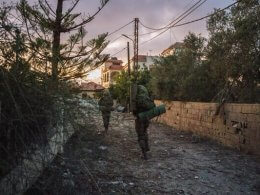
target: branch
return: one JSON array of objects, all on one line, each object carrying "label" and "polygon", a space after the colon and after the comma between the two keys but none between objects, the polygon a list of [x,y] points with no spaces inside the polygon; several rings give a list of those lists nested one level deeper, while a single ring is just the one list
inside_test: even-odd
[{"label": "branch", "polygon": [[[39,4],[45,14],[48,18],[49,21],[53,21],[52,20],[49,16],[51,12],[48,12],[47,8],[45,6],[42,1],[43,0],[39,0]],[[56,16],[51,15],[54,17]]]},{"label": "branch", "polygon": [[73,26],[73,27],[62,29],[61,32],[66,33],[64,32],[69,32],[76,29],[77,28],[86,24],[92,21],[97,14],[102,10],[109,1],[110,0],[106,0],[102,5],[103,6],[99,7],[98,11],[91,16],[89,16],[89,18],[85,20],[84,20],[80,23],[76,25]]},{"label": "branch", "polygon": [[68,9],[67,13],[60,19],[62,20],[68,16],[73,10],[76,6],[78,4],[79,0],[76,0],[76,1],[72,6],[70,9]]},{"label": "branch", "polygon": [[53,10],[49,4],[47,0],[45,0],[46,5],[47,5],[50,10],[54,15],[53,15],[55,18],[56,14]]}]

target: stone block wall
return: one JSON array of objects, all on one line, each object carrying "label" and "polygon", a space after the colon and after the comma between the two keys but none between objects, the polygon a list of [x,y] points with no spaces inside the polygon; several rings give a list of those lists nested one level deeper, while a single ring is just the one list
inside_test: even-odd
[{"label": "stone block wall", "polygon": [[200,136],[212,139],[226,146],[234,148],[249,153],[255,154],[260,156],[260,104],[224,104],[220,106],[216,103],[185,102],[174,101],[170,102],[160,101],[155,101],[157,105],[164,104],[166,105],[166,113],[158,117],[157,121],[166,124],[175,128],[178,130],[190,131]]}]

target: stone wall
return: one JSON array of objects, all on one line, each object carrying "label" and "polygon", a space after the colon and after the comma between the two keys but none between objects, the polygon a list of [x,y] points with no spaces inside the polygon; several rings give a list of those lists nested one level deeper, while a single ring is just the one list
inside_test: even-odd
[{"label": "stone wall", "polygon": [[215,140],[224,145],[249,153],[255,154],[260,156],[260,104],[224,104],[220,106],[216,103],[183,102],[174,101],[170,102],[156,101],[156,105],[162,104],[166,104],[166,113],[158,117],[157,121],[173,127],[179,130],[190,131],[203,137],[206,137]]},{"label": "stone wall", "polygon": [[42,172],[53,160],[58,153],[63,153],[63,148],[65,144],[74,133],[74,128],[70,122],[64,122],[64,112],[62,108],[61,110],[59,118],[55,127],[51,127],[48,129],[48,133],[53,135],[49,137],[46,145],[36,147],[37,149],[33,151],[28,151],[24,156],[19,165],[16,167],[7,175],[0,181],[0,194],[22,194],[35,182]]}]

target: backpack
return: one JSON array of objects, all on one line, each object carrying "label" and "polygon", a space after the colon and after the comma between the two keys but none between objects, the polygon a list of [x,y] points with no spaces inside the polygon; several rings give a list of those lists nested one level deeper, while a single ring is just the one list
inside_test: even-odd
[{"label": "backpack", "polygon": [[144,86],[140,85],[138,85],[137,88],[137,92],[135,100],[136,100],[136,109],[137,113],[138,113],[142,112],[147,111],[155,107],[155,105],[153,101],[150,97],[148,91]]}]

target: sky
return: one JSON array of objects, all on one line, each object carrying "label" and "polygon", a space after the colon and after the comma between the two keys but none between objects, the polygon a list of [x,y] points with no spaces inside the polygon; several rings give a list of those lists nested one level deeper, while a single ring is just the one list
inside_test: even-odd
[{"label": "sky", "polygon": [[[86,38],[90,39],[95,37],[99,34],[112,32],[133,20],[135,18],[139,18],[140,21],[147,26],[155,28],[163,27],[189,8],[199,0],[110,0],[101,12],[96,16],[94,20],[89,23],[85,27],[88,33]],[[201,35],[207,38],[206,19],[198,22],[180,27],[173,28],[155,39],[143,45],[142,42],[148,40],[158,34],[158,32],[139,37],[139,54],[147,55],[158,55],[165,49],[169,47],[173,43],[182,41],[189,32],[193,32]],[[112,55],[126,47],[128,39],[124,37],[120,37],[122,34],[133,35],[134,31],[134,25],[132,22],[130,25],[116,33],[113,34],[106,39],[112,41],[118,39],[107,46],[104,53]],[[207,0],[204,4],[184,19],[181,23],[199,18],[213,12],[214,8],[223,8],[234,2],[233,0]],[[100,5],[100,0],[81,0],[74,12],[80,12],[90,16],[92,14],[97,10]],[[96,80],[100,75],[100,70],[96,70],[89,75],[88,79],[98,81]],[[126,62],[127,56],[126,50],[114,56]],[[143,34],[151,31],[139,25],[139,33]],[[130,55],[133,56],[133,46],[130,40]],[[47,0],[55,7],[56,3],[56,0]],[[69,0],[64,4],[67,8],[71,1]],[[29,0],[30,4],[36,2],[36,0]],[[1,3],[4,0],[0,0]]]},{"label": "sky", "polygon": [[[110,0],[110,1],[101,13],[91,23],[86,26],[90,36],[92,36],[104,32],[111,32],[126,24],[134,18],[139,18],[141,22],[147,26],[155,28],[159,28],[167,24],[188,9],[198,1],[196,0]],[[173,28],[150,42],[139,46],[139,54],[150,55],[158,55],[165,49],[169,47],[173,43],[182,41],[189,32],[193,32],[197,34],[200,34],[206,38],[208,35],[206,27],[206,19],[198,22],[180,27]],[[230,0],[207,0],[204,4],[192,13],[181,22],[184,22],[199,18],[209,14],[213,12],[214,8],[224,8],[235,1]],[[129,39],[122,37],[112,43],[106,48],[105,53],[113,54],[125,47]],[[111,40],[115,40],[122,34],[126,34],[133,35],[134,31],[134,24],[132,23],[122,30],[114,34],[107,39]],[[82,11],[84,7],[95,8],[99,0],[93,0],[91,1],[82,1]],[[157,35],[159,32],[139,37],[139,44]],[[89,79],[95,80],[97,82],[100,75],[100,70],[96,70],[89,75]],[[127,56],[126,50],[125,50],[115,56],[126,62]],[[139,33],[142,34],[148,32],[152,31],[139,25]],[[131,48],[130,55],[133,55],[132,44],[130,40],[130,46]]]}]

